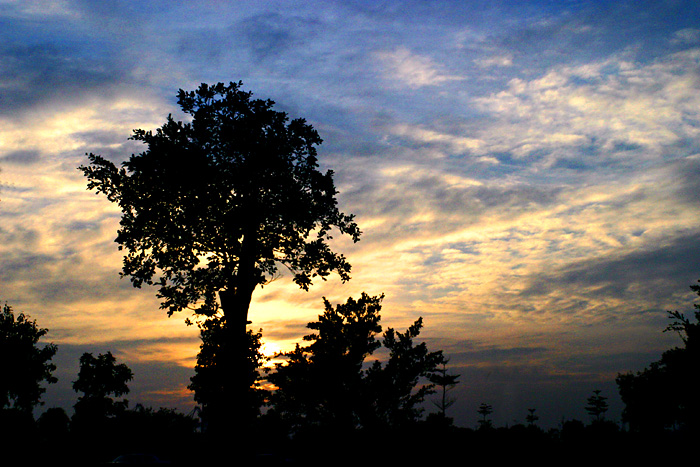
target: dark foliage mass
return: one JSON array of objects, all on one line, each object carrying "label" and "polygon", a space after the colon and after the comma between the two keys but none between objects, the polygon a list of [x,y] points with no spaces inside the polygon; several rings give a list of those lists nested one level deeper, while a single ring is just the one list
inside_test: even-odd
[{"label": "dark foliage mass", "polygon": [[[423,321],[419,319],[403,333],[387,329],[381,342],[376,338],[382,329],[379,323],[382,296],[373,297],[363,293],[359,299],[349,298],[346,303],[334,306],[324,299],[325,310],[318,320],[306,326],[315,332],[304,337],[310,344],[304,347],[297,345],[294,351],[286,354],[287,362],[279,365],[267,378],[277,387],[271,396],[269,416],[279,418],[293,434],[310,430],[321,430],[327,433],[345,433],[357,429],[383,429],[409,426],[417,421],[421,413],[420,405],[427,395],[434,393],[434,385],[428,381],[444,360],[442,351],[430,352],[425,343],[415,344],[414,340],[419,334]],[[365,360],[382,346],[390,353],[385,363],[375,360],[371,365]]]},{"label": "dark foliage mass", "polygon": [[0,410],[8,407],[30,413],[39,403],[42,395],[46,390],[41,383],[54,383],[58,380],[51,375],[56,368],[51,361],[57,350],[57,346],[51,344],[39,345],[39,341],[49,330],[38,327],[37,323],[21,312],[16,317],[10,305],[5,304],[0,313]]},{"label": "dark foliage mass", "polygon": [[170,118],[155,132],[135,129],[132,139],[142,142],[148,147],[142,154],[134,155],[120,168],[99,155],[89,154],[90,165],[81,167],[89,181],[88,187],[106,195],[109,200],[119,205],[124,213],[116,240],[126,252],[123,271],[138,288],[144,283],[157,285],[163,306],[171,313],[194,305],[197,312],[210,316],[218,310],[217,293],[223,290],[241,298],[250,295],[255,287],[275,277],[281,264],[292,271],[294,281],[307,290],[314,276],[325,277],[335,270],[345,280],[349,279],[350,266],[342,255],[332,252],[328,243],[333,226],[357,241],[360,233],[352,217],[338,211],[332,171],[320,173],[315,149],[322,141],[317,132],[302,119],[289,120],[284,112],[275,111],[271,100],[251,99],[252,93],[240,89],[241,83],[219,84],[212,86],[203,84],[194,92],[179,91],[178,104],[192,118],[187,124]]},{"label": "dark foliage mass", "polygon": [[217,425],[222,424],[230,424],[221,405],[222,401],[227,401],[230,395],[226,393],[226,387],[224,383],[228,378],[236,378],[241,386],[248,389],[244,399],[237,401],[241,408],[238,412],[239,416],[245,419],[245,425],[250,426],[253,420],[258,416],[268,393],[260,386],[260,370],[266,359],[260,352],[262,332],[247,331],[245,345],[242,351],[240,369],[235,375],[225,375],[229,367],[220,364],[220,354],[227,352],[227,347],[235,344],[228,340],[225,330],[219,322],[219,318],[210,318],[201,324],[201,337],[202,341],[195,368],[195,373],[188,388],[194,392],[194,400],[203,407],[202,415],[210,430],[220,431]]},{"label": "dark foliage mass", "polygon": [[[646,433],[668,430],[678,430],[690,433],[700,433],[700,377],[700,305],[695,304],[695,323],[677,311],[668,312],[672,322],[665,330],[678,333],[683,343],[683,347],[675,347],[664,352],[660,360],[652,363],[642,371],[634,373],[619,374],[616,380],[621,398],[625,405],[622,416],[624,421],[629,424],[631,430]],[[690,288],[700,296],[700,286],[694,285]]]},{"label": "dark foliage mass", "polygon": [[129,393],[128,382],[133,379],[133,374],[126,364],[118,364],[111,352],[94,357],[91,353],[84,353],[80,358],[80,367],[78,378],[73,384],[74,391],[82,393],[74,407],[75,411],[73,418],[74,425],[77,429],[90,432],[105,425],[111,419],[125,411],[128,406],[128,401],[115,401],[112,397],[119,397]]}]

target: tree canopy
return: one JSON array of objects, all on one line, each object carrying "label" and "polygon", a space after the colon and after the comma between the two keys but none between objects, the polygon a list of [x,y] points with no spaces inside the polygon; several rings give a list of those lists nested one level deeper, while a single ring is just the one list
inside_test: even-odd
[{"label": "tree canopy", "polygon": [[74,421],[80,423],[87,420],[91,423],[115,416],[127,408],[128,401],[115,401],[112,397],[120,397],[129,393],[128,382],[133,379],[133,373],[125,363],[118,364],[110,351],[95,357],[90,353],[84,353],[79,359],[80,367],[77,380],[73,382],[73,388],[77,393],[82,391],[83,395],[79,397],[75,407]]},{"label": "tree canopy", "polygon": [[[155,131],[135,130],[132,139],[143,142],[147,148],[142,154],[132,155],[119,169],[110,161],[98,155],[88,154],[91,165],[79,167],[88,178],[88,188],[104,194],[122,209],[123,215],[116,240],[125,252],[123,271],[137,288],[144,283],[157,286],[162,305],[171,313],[192,307],[200,314],[212,315],[218,310],[217,293],[223,291],[222,302],[231,300],[239,319],[245,321],[251,295],[255,287],[277,277],[280,264],[292,272],[294,283],[307,290],[315,277],[325,278],[335,270],[343,281],[349,279],[350,265],[342,255],[332,251],[328,243],[333,227],[357,241],[361,233],[351,216],[338,210],[332,171],[319,172],[316,148],[322,141],[317,132],[301,118],[289,121],[286,113],[274,110],[272,100],[251,99],[253,93],[242,91],[240,83],[202,85],[195,91],[178,91],[178,102],[183,112],[191,117],[189,122],[175,121],[171,114],[164,125]],[[226,312],[228,303],[221,303]]]},{"label": "tree canopy", "polygon": [[[325,311],[317,320],[306,326],[314,332],[303,338],[311,344],[303,347],[297,344],[295,350],[286,354],[287,362],[278,364],[268,378],[277,388],[271,395],[271,414],[280,418],[293,431],[318,428],[340,433],[359,428],[400,427],[416,421],[421,412],[419,405],[435,386],[427,381],[422,385],[420,380],[431,376],[444,359],[441,351],[429,352],[425,343],[413,344],[423,324],[420,318],[404,333],[397,333],[391,327],[384,333],[382,342],[376,338],[382,329],[379,323],[382,296],[370,296],[363,293],[359,299],[349,298],[346,303],[334,306],[324,298]],[[389,354],[384,363],[377,360],[367,367],[366,359],[383,346]]]},{"label": "tree canopy", "polygon": [[41,396],[46,390],[41,384],[45,382],[49,384],[56,383],[57,379],[51,374],[57,368],[51,361],[57,351],[57,346],[53,344],[38,345],[40,339],[47,334],[48,329],[40,328],[35,321],[22,313],[15,315],[10,305],[5,304],[0,313],[0,409],[8,407],[30,412],[36,405],[41,404]]}]

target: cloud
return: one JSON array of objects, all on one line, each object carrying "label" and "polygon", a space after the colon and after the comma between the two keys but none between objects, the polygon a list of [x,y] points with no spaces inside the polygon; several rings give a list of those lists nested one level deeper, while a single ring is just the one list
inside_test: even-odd
[{"label": "cloud", "polygon": [[700,40],[700,29],[692,28],[685,28],[675,32],[671,40],[671,44],[697,44]]},{"label": "cloud", "polygon": [[0,157],[0,163],[2,162],[10,164],[29,165],[35,164],[40,161],[40,153],[35,150],[15,150],[17,151],[12,151]]},{"label": "cloud", "polygon": [[538,152],[547,151],[540,167],[551,167],[563,160],[582,157],[588,169],[612,164],[627,169],[629,165],[638,163],[641,157],[647,159],[664,157],[666,148],[687,141],[697,140],[699,129],[693,122],[698,118],[700,80],[694,70],[700,50],[692,49],[673,54],[648,64],[637,63],[620,57],[578,66],[558,66],[534,79],[513,78],[506,89],[474,100],[478,106],[498,119],[500,123],[490,128],[489,135],[479,133],[478,138],[487,142],[485,150],[509,152],[518,157],[530,157]]},{"label": "cloud", "polygon": [[487,68],[500,66],[501,67],[508,67],[513,65],[513,55],[509,54],[501,54],[499,55],[494,55],[486,57],[482,57],[474,59],[474,63],[478,66],[482,68]]},{"label": "cloud", "polygon": [[375,54],[376,57],[383,66],[385,75],[388,80],[395,82],[399,82],[406,85],[410,88],[415,89],[427,86],[435,86],[446,82],[463,80],[463,77],[445,74],[440,71],[439,66],[428,57],[415,54],[405,47],[400,47],[392,51],[379,52]]}]

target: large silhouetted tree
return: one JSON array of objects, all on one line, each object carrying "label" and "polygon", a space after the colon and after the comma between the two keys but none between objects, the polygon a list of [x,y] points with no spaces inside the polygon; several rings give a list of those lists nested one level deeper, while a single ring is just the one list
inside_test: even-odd
[{"label": "large silhouetted tree", "polygon": [[[668,312],[672,322],[664,331],[675,331],[681,336],[684,346],[670,349],[664,352],[660,360],[652,363],[642,371],[635,373],[618,374],[616,380],[621,398],[625,405],[622,416],[624,421],[629,423],[631,429],[637,431],[656,431],[671,428],[687,430],[697,433],[700,429],[700,383],[697,377],[700,372],[700,305],[695,304],[695,323],[677,311]],[[700,286],[694,285],[690,288],[700,296]]]},{"label": "large silhouetted tree", "polygon": [[[345,433],[360,428],[392,428],[413,423],[421,413],[418,406],[433,389],[432,383],[420,384],[422,378],[428,378],[444,359],[441,351],[429,352],[424,343],[414,344],[413,339],[418,336],[423,321],[419,319],[404,333],[397,333],[390,327],[384,334],[381,342],[376,338],[382,329],[379,323],[382,296],[370,296],[363,293],[359,299],[349,298],[346,303],[334,306],[324,299],[325,310],[318,320],[306,326],[315,331],[303,338],[311,344],[304,347],[297,345],[295,350],[286,354],[287,362],[276,364],[276,370],[267,377],[277,388],[271,396],[271,415],[280,417],[292,431],[318,428],[327,433]],[[376,361],[366,369],[362,364],[383,345],[390,353],[384,363]]]},{"label": "large silhouetted tree", "polygon": [[11,306],[5,303],[0,312],[0,409],[11,408],[31,413],[32,409],[39,404],[42,395],[46,390],[41,383],[56,383],[57,379],[51,375],[56,367],[51,361],[57,350],[57,346],[53,344],[38,345],[40,339],[49,331],[38,326],[36,322],[21,312],[16,317]]},{"label": "large silhouetted tree", "polygon": [[333,228],[357,241],[361,233],[351,216],[338,210],[332,171],[319,172],[316,148],[322,141],[317,132],[301,118],[290,121],[285,113],[273,110],[272,100],[251,99],[252,93],[241,90],[241,83],[219,84],[212,86],[202,84],[195,92],[178,91],[178,104],[191,119],[184,123],[169,117],[164,125],[155,131],[135,130],[132,139],[143,142],[147,149],[123,163],[121,169],[99,155],[89,154],[90,165],[80,167],[88,179],[88,188],[104,194],[124,211],[116,240],[125,253],[122,275],[130,277],[134,287],[149,284],[157,287],[162,306],[171,314],[190,307],[198,314],[213,316],[221,310],[220,323],[228,343],[217,355],[217,365],[224,367],[223,392],[231,403],[227,407],[228,418],[240,416],[235,409],[246,405],[247,388],[238,375],[247,371],[246,326],[249,307],[254,289],[278,276],[280,265],[291,271],[294,283],[307,290],[315,277],[325,278],[335,271],[343,281],[349,279],[350,267],[344,256],[333,251],[328,244]]}]

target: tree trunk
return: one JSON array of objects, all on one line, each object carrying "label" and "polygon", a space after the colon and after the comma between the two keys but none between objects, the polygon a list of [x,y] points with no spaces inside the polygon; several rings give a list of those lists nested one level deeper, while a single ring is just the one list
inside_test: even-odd
[{"label": "tree trunk", "polygon": [[222,290],[219,294],[224,317],[223,324],[224,340],[221,344],[221,357],[219,363],[223,371],[223,399],[217,403],[220,413],[214,414],[212,430],[225,437],[228,443],[234,440],[244,448],[245,442],[241,435],[249,428],[257,408],[252,406],[253,402],[250,397],[251,375],[250,349],[247,334],[248,314],[254,290],[260,281],[260,276],[255,267],[256,240],[254,235],[247,235],[244,239],[236,273],[226,290]]}]

